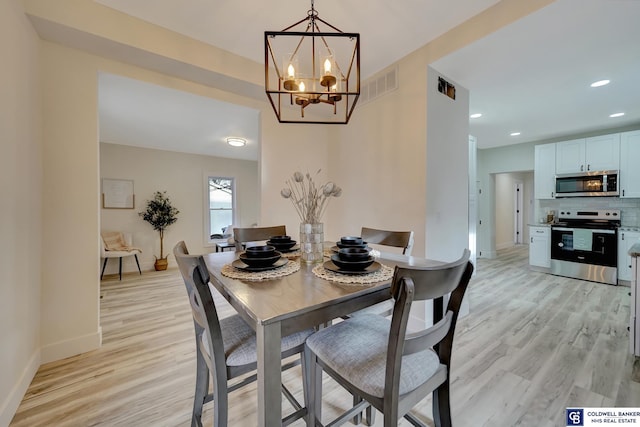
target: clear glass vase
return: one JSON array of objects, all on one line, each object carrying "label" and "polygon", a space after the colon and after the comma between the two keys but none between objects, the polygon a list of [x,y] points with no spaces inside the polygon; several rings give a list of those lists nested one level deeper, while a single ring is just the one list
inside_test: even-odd
[{"label": "clear glass vase", "polygon": [[323,223],[317,223],[313,224],[305,223],[300,223],[300,244],[301,258],[302,262],[311,263],[319,263],[323,261],[323,244],[324,240]]}]

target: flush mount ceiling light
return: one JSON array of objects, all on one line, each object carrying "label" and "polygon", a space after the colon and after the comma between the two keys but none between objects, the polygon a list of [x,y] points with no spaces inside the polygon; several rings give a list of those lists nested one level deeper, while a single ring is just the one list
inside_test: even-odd
[{"label": "flush mount ceiling light", "polygon": [[354,109],[360,93],[360,54],[359,45],[360,35],[356,33],[345,33],[320,18],[311,0],[311,8],[303,19],[280,31],[265,31],[265,91],[280,123],[300,123],[347,124]]},{"label": "flush mount ceiling light", "polygon": [[620,117],[625,115],[625,113],[623,112],[618,112],[620,113],[615,113],[610,115],[609,117],[612,118]]},{"label": "flush mount ceiling light", "polygon": [[472,119],[478,118],[482,116],[482,114],[480,113],[474,113],[476,114],[471,114],[470,117]]},{"label": "flush mount ceiling light", "polygon": [[246,140],[242,138],[234,137],[229,137],[225,139],[229,145],[236,147],[241,147],[245,145],[246,145]]},{"label": "flush mount ceiling light", "polygon": [[509,134],[511,135],[509,136],[518,136],[522,134],[519,132],[513,132]]},{"label": "flush mount ceiling light", "polygon": [[606,80],[606,79],[604,80],[600,80],[592,83],[590,86],[596,88],[594,87],[599,87],[604,86],[610,83],[610,80]]}]

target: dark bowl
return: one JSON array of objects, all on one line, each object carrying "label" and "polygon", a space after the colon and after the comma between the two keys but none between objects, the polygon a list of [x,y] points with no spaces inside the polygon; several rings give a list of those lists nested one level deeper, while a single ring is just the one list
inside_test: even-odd
[{"label": "dark bowl", "polygon": [[364,242],[363,241],[362,237],[354,236],[342,236],[339,242],[345,245],[360,245]]},{"label": "dark bowl", "polygon": [[268,243],[267,244],[271,246],[274,246],[277,251],[285,251],[289,250],[294,246],[295,246],[297,242],[293,240],[291,240],[287,242],[277,242],[270,240],[266,242]]},{"label": "dark bowl", "polygon": [[250,267],[267,267],[272,265],[276,262],[281,258],[281,254],[277,252],[274,252],[276,255],[269,257],[261,257],[259,258],[247,256],[245,253],[239,254],[239,259]]},{"label": "dark bowl", "polygon": [[252,258],[267,258],[272,257],[276,255],[276,251],[274,246],[268,245],[261,246],[257,246],[247,247],[245,251],[247,257]]},{"label": "dark bowl", "polygon": [[336,241],[336,246],[338,246],[338,248],[366,248],[367,246],[367,242],[363,242],[359,244],[345,244],[339,241],[337,243]]},{"label": "dark bowl", "polygon": [[355,248],[341,248],[338,253],[340,260],[345,261],[361,261],[365,260],[369,258],[369,249],[363,248]]},{"label": "dark bowl", "polygon": [[275,243],[288,243],[292,241],[290,236],[271,236],[269,240],[270,242]]},{"label": "dark bowl", "polygon": [[374,263],[374,258],[370,256],[367,259],[359,261],[345,261],[340,259],[339,254],[335,254],[331,256],[331,261],[340,269],[347,271],[360,271],[365,269]]}]

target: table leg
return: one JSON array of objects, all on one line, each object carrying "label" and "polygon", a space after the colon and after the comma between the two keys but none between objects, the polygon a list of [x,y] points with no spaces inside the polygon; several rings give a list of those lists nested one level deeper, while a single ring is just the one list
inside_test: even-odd
[{"label": "table leg", "polygon": [[277,323],[266,325],[259,325],[256,332],[257,336],[257,378],[258,400],[258,426],[265,427],[280,426],[282,422],[281,367],[281,325]]}]

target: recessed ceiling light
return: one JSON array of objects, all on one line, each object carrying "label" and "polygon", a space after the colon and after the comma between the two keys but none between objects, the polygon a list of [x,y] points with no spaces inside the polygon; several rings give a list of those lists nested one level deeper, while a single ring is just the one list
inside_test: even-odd
[{"label": "recessed ceiling light", "polygon": [[471,118],[473,119],[481,117],[483,115],[480,113],[474,113],[476,114],[471,114],[470,117]]},{"label": "recessed ceiling light", "polygon": [[514,132],[509,135],[511,136],[518,136],[522,133],[518,132]]},{"label": "recessed ceiling light", "polygon": [[230,138],[226,138],[227,143],[232,146],[237,147],[241,147],[245,145],[246,144],[246,140],[242,138],[232,137],[228,137]]},{"label": "recessed ceiling light", "polygon": [[618,112],[620,113],[615,113],[610,115],[609,117],[614,118],[623,116],[626,114],[623,112]]},{"label": "recessed ceiling light", "polygon": [[606,85],[610,83],[610,80],[608,80],[604,79],[606,80],[601,80],[594,82],[589,86],[593,87],[598,87]]}]

